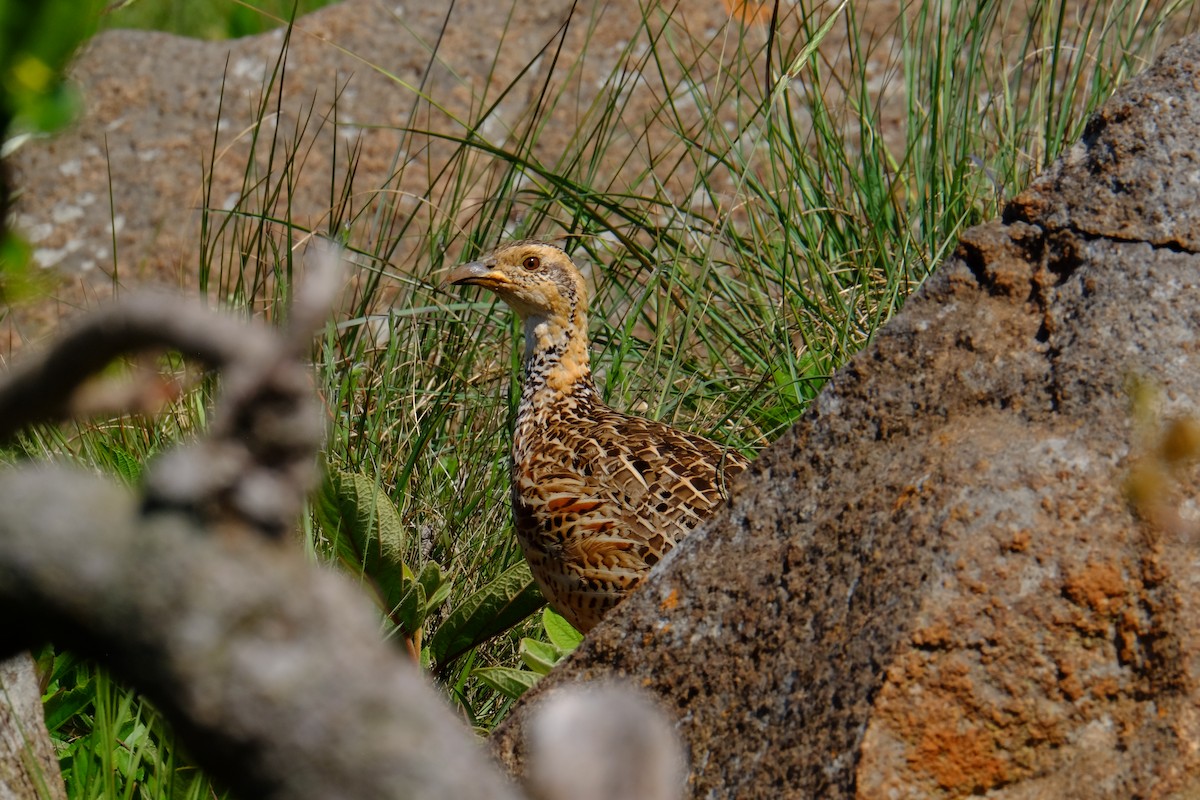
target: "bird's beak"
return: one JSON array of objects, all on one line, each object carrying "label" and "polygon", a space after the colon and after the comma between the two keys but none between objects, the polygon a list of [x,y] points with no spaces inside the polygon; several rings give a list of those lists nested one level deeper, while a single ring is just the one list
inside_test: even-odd
[{"label": "bird's beak", "polygon": [[445,284],[452,285],[475,285],[493,289],[510,284],[509,279],[500,271],[480,260],[463,264],[453,269],[445,278]]}]

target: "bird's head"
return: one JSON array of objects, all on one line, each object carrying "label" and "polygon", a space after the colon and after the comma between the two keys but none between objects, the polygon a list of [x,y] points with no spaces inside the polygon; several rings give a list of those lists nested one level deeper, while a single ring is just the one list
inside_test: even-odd
[{"label": "bird's head", "polygon": [[564,250],[554,246],[532,241],[521,241],[500,248],[481,260],[464,264],[451,271],[446,279],[450,284],[482,286],[494,292],[512,308],[522,320],[525,334],[526,392],[536,392],[543,385],[556,392],[579,391],[580,387],[592,389],[588,350],[587,290],[584,278]]},{"label": "bird's head", "polygon": [[489,289],[504,301],[524,320],[556,320],[573,328],[582,322],[586,331],[587,290],[584,278],[565,251],[555,246],[533,241],[521,241],[499,248],[483,259],[464,264],[454,269],[446,278],[447,283],[458,285],[475,285]]}]

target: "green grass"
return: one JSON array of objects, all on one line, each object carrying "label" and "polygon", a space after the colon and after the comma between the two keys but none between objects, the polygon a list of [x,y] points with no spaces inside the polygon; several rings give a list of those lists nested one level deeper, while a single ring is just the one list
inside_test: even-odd
[{"label": "green grass", "polygon": [[[860,349],[950,251],[963,228],[987,219],[1078,136],[1087,117],[1121,82],[1145,66],[1164,22],[1192,28],[1190,4],[1088,3],[1080,19],[1049,3],[1036,3],[1016,18],[1005,3],[915,2],[888,37],[868,38],[852,6],[817,5],[794,35],[773,38],[770,63],[743,55],[737,25],[713,38],[651,9],[566,146],[547,156],[537,145],[554,108],[579,105],[574,78],[583,58],[558,64],[557,79],[535,91],[500,145],[480,133],[506,89],[476,97],[470,111],[435,137],[452,152],[443,169],[422,175],[425,203],[408,202],[393,190],[410,165],[398,157],[396,182],[365,198],[341,178],[328,186],[330,212],[315,232],[291,216],[289,196],[326,109],[316,109],[304,128],[255,141],[237,208],[204,211],[199,266],[203,291],[227,304],[279,317],[297,268],[291,246],[314,233],[345,241],[358,265],[344,312],[320,339],[313,357],[333,422],[325,460],[344,490],[328,489],[303,527],[312,557],[343,560],[374,587],[388,634],[420,651],[434,678],[481,732],[495,726],[512,703],[495,681],[564,641],[535,613],[494,637],[484,621],[464,622],[463,609],[482,597],[511,599],[520,587],[495,588],[520,565],[508,510],[507,447],[517,396],[516,329],[508,310],[485,295],[440,288],[440,271],[509,237],[560,238],[594,274],[593,356],[601,388],[609,403],[713,436],[752,454],[786,432],[836,369]],[[56,736],[71,746],[72,796],[175,796],[159,782],[180,771],[179,785],[201,794],[152,711],[90,668],[75,664],[71,687],[89,687],[84,711],[56,722]],[[35,457],[64,453],[132,480],[145,456],[204,426],[207,384],[152,421],[127,419],[29,435],[21,448]],[[674,132],[672,146],[650,151],[625,107],[639,75],[672,87],[657,98],[656,123]],[[397,84],[396,99],[414,103],[401,147],[418,152],[432,120],[445,117],[438,100]],[[395,545],[387,559],[354,563],[364,535]],[[439,660],[438,654],[451,627],[471,644],[458,656]],[[320,503],[334,502],[358,522],[336,530]],[[144,769],[138,781],[109,756],[123,748]],[[264,87],[261,114],[270,113],[282,69]],[[835,53],[809,47],[825,35],[843,37]],[[338,153],[345,176],[356,174],[357,153]],[[882,82],[899,101],[884,107],[875,91]],[[554,44],[529,58],[554,59]],[[719,59],[720,74],[701,66]]]},{"label": "green grass", "polygon": [[112,680],[104,670],[97,669],[67,653],[56,653],[47,646],[38,658],[40,671],[46,676],[45,706],[48,725],[60,756],[60,766],[71,797],[101,800],[144,798],[170,798],[174,800],[201,800],[215,795],[207,776],[186,762],[170,731],[156,711],[140,697]]}]

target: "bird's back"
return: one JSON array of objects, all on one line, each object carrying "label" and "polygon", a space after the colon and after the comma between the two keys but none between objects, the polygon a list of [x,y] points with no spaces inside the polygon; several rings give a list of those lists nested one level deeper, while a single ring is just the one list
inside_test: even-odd
[{"label": "bird's back", "polygon": [[518,417],[513,450],[513,502],[517,534],[532,571],[551,604],[580,629],[586,631],[625,596],[674,545],[711,513],[726,497],[726,483],[749,463],[737,452],[657,421],[622,414],[601,403],[590,387],[580,393],[555,397],[540,404],[524,403]]}]

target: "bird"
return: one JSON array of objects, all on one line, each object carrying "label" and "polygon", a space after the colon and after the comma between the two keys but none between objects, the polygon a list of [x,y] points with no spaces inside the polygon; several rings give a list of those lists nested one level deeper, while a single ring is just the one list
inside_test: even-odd
[{"label": "bird", "polygon": [[749,465],[747,458],[734,449],[658,421],[622,413],[605,404],[595,385],[589,359],[588,294],[583,275],[563,248],[538,241],[524,240],[502,246],[482,259],[459,265],[445,277],[446,284],[484,287],[494,293],[512,309],[523,323],[524,343],[522,386],[511,447],[511,493],[515,533],[533,576],[551,607],[586,634],[644,578],[666,553],[726,500],[728,483]]}]

